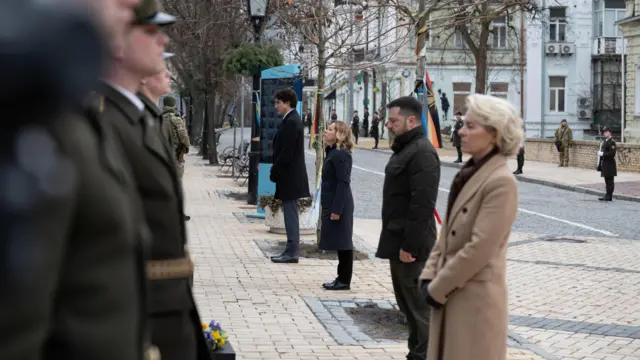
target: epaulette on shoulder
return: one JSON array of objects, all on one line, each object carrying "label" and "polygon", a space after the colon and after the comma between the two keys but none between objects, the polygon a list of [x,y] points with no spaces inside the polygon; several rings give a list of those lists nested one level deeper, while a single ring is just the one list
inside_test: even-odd
[{"label": "epaulette on shoulder", "polygon": [[104,110],[104,96],[96,92],[91,92],[85,97],[84,102],[84,106],[85,110],[98,114],[102,113]]}]

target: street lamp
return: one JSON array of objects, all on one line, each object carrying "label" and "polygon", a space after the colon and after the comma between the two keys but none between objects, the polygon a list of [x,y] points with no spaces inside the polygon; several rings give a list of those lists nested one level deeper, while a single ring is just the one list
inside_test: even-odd
[{"label": "street lamp", "polygon": [[[257,110],[255,105],[252,110],[253,118],[251,129],[251,136],[249,160],[248,198],[248,204],[257,205],[258,177],[258,171],[260,151],[260,130],[257,121]],[[250,20],[254,27],[254,41],[256,44],[260,42],[260,32],[262,24],[266,15],[268,0],[247,0],[248,6],[248,12]],[[259,104],[260,78],[260,68],[255,65],[253,73],[253,87],[254,105]]]}]

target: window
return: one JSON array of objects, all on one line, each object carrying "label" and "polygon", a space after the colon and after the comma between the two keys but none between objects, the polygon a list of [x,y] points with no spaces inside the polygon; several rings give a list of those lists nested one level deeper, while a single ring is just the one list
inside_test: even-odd
[{"label": "window", "polygon": [[503,82],[495,82],[490,84],[490,95],[501,98],[507,100],[508,98],[508,85],[510,84]]},{"label": "window", "polygon": [[466,113],[466,97],[470,94],[471,90],[471,83],[465,83],[459,82],[461,83],[453,83],[453,109],[455,113],[459,111],[464,114]]},{"label": "window", "polygon": [[566,16],[566,7],[551,7],[550,10],[549,35],[549,41],[556,42],[565,42],[566,40],[567,21]]},{"label": "window", "polygon": [[492,35],[492,42],[491,47],[496,49],[501,48],[507,48],[507,19],[505,15],[492,21],[492,28],[493,26]]},{"label": "window", "polygon": [[456,29],[454,33],[454,47],[460,49],[468,48],[466,42],[463,37],[462,31],[460,29]]},{"label": "window", "polygon": [[640,67],[639,65],[636,69],[635,76],[635,109],[634,113],[636,114],[640,114],[640,80],[639,82],[640,76]]},{"label": "window", "polygon": [[558,76],[550,76],[549,79],[549,108],[550,112],[565,112],[565,84],[566,78]]},{"label": "window", "polygon": [[625,3],[624,0],[600,0],[596,2],[595,8],[596,28],[594,33],[596,37],[621,37],[622,34],[619,28],[615,23],[619,20],[624,19],[626,15]]}]

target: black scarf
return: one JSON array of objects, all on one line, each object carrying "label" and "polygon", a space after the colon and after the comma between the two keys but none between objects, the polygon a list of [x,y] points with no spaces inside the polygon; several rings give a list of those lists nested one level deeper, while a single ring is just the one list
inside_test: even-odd
[{"label": "black scarf", "polygon": [[486,155],[476,163],[473,158],[468,161],[458,173],[455,177],[452,183],[448,199],[447,214],[446,220],[448,221],[454,203],[463,188],[476,172],[496,154],[498,153],[498,148],[494,148],[490,153]]}]

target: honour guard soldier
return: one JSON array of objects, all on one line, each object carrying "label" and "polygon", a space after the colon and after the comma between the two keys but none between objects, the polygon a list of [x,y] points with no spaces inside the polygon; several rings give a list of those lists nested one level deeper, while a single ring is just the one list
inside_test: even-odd
[{"label": "honour guard soldier", "polygon": [[[47,100],[33,97],[30,104],[43,111],[42,116],[12,118],[12,130],[1,130],[0,169],[0,266],[0,359],[5,360],[143,360],[145,347],[145,274],[143,248],[149,239],[134,179],[118,140],[104,119],[99,116],[98,102],[87,101],[81,110],[64,108],[42,109],[38,104]],[[129,0],[90,1],[100,17],[105,42],[116,45],[124,34],[137,2]],[[91,38],[94,34],[87,31],[82,38]]]},{"label": "honour guard soldier", "polygon": [[148,296],[148,319],[151,332],[151,342],[158,347],[162,360],[184,360],[209,359],[209,349],[205,341],[189,281],[193,273],[193,264],[185,250],[186,242],[186,226],[183,216],[183,199],[174,157],[168,143],[162,134],[157,115],[159,111],[150,106],[135,95],[143,80],[158,74],[164,70],[163,54],[168,40],[161,27],[175,23],[175,17],[161,12],[155,0],[143,0],[136,10],[133,25],[127,36],[127,43],[118,53],[118,58],[102,91],[104,98],[104,115],[114,119],[109,123],[117,134],[134,174],[142,201],[146,220],[152,236],[151,259],[146,264],[149,291]]},{"label": "honour guard soldier", "polygon": [[600,150],[598,154],[599,158],[599,162],[597,170],[600,171],[602,177],[604,178],[606,187],[606,193],[604,197],[599,198],[600,201],[612,201],[612,198],[614,190],[614,177],[617,176],[617,166],[615,157],[616,155],[616,144],[612,137],[611,131],[607,126],[603,130],[603,134],[606,138],[601,142]]}]

